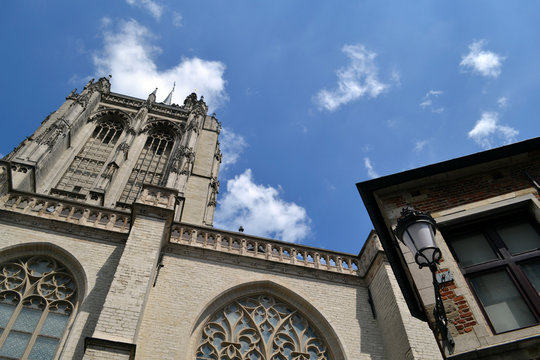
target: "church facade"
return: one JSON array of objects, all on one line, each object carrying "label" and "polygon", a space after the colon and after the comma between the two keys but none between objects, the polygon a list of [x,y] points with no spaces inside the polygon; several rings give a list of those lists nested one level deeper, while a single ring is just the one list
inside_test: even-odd
[{"label": "church facade", "polygon": [[170,104],[170,97],[158,104],[154,91],[146,100],[110,92],[109,78],[89,82],[79,94],[74,90],[59,109],[47,117],[33,134],[0,162],[0,359],[242,359],[339,360],[382,359],[439,359],[442,354],[426,322],[413,317],[377,236],[373,231],[358,255],[347,254],[217,229],[212,226],[219,188],[218,175],[221,156],[218,139],[221,124],[196,94],[190,94],[182,105]]}]

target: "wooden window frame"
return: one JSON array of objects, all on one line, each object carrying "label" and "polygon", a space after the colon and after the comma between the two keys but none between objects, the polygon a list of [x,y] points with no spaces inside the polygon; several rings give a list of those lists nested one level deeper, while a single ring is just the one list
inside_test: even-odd
[{"label": "wooden window frame", "polygon": [[[520,265],[536,260],[540,262],[540,248],[520,253],[515,255],[511,254],[506,245],[495,229],[498,225],[517,223],[530,223],[540,236],[540,225],[533,215],[525,209],[518,209],[513,211],[493,216],[483,217],[469,221],[465,221],[457,225],[442,227],[441,231],[462,273],[493,333],[498,334],[509,332],[540,324],[540,296],[529,280]],[[471,277],[490,273],[503,270],[508,274],[510,279],[528,307],[536,321],[536,324],[516,329],[499,332],[495,330],[488,315],[484,308],[480,299],[471,282]],[[473,233],[481,233],[498,258],[480,263],[462,267],[459,257],[452,247],[452,240],[460,236]]]}]

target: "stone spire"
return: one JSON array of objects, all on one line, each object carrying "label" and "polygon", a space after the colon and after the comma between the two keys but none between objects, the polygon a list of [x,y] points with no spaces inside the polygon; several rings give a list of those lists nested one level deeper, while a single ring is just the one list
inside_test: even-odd
[{"label": "stone spire", "polygon": [[163,104],[167,105],[171,105],[172,97],[173,94],[175,89],[175,83],[174,81],[173,88],[169,94],[163,102]]}]

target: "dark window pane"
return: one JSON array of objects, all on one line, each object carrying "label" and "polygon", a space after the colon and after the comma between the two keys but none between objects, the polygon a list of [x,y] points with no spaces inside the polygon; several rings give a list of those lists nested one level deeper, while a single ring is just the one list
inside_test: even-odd
[{"label": "dark window pane", "polygon": [[497,333],[516,329],[532,325],[536,323],[534,316],[529,309],[508,275],[503,269],[492,273],[475,276],[470,280],[494,328]]},{"label": "dark window pane", "polygon": [[27,334],[11,331],[6,339],[4,344],[0,350],[0,355],[15,358],[20,358],[23,354],[31,337],[30,334]]},{"label": "dark window pane", "polygon": [[464,267],[497,259],[497,256],[488,243],[485,237],[480,233],[476,233],[474,234],[461,236],[452,241],[451,244],[462,266]]},{"label": "dark window pane", "polygon": [[522,223],[517,223],[496,227],[497,231],[512,254],[516,254],[531,250],[540,249],[540,237],[534,227],[529,222],[524,222]]},{"label": "dark window pane", "polygon": [[38,336],[30,354],[28,358],[30,360],[48,360],[53,359],[56,349],[58,345],[58,339],[54,339]]},{"label": "dark window pane", "polygon": [[537,262],[530,262],[522,265],[522,268],[527,276],[529,280],[535,288],[538,294],[540,295],[540,261],[535,261]]}]

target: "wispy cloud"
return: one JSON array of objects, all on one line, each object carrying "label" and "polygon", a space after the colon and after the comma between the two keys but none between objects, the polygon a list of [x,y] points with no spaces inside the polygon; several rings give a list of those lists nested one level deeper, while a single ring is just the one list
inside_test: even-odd
[{"label": "wispy cloud", "polygon": [[237,162],[238,159],[244,150],[247,145],[247,143],[242,136],[235,133],[227,128],[223,128],[220,134],[220,149],[222,153],[222,161],[220,167],[221,171],[225,171],[229,166]]},{"label": "wispy cloud", "polygon": [[482,49],[485,43],[484,39],[472,43],[469,47],[469,54],[462,56],[462,60],[460,63],[461,68],[466,71],[468,70],[486,77],[497,78],[501,72],[502,63],[505,58],[493,52]]},{"label": "wispy cloud", "polygon": [[173,11],[172,16],[172,20],[173,26],[178,27],[182,27],[183,25],[183,18],[181,14],[175,11]]},{"label": "wispy cloud", "polygon": [[157,20],[159,20],[163,12],[163,6],[159,4],[155,1],[149,0],[126,0],[126,1],[129,5],[138,7],[142,8],[146,10]]},{"label": "wispy cloud", "polygon": [[254,182],[251,169],[247,169],[243,173],[228,181],[226,192],[219,203],[216,213],[215,226],[236,231],[241,224],[248,233],[260,236],[276,238],[291,242],[299,242],[309,234],[311,221],[304,208],[292,202],[286,202],[280,196],[280,190],[270,186],[259,185]]},{"label": "wispy cloud", "polygon": [[468,136],[484,149],[488,149],[501,143],[506,144],[513,142],[519,133],[519,131],[511,127],[498,124],[499,120],[499,114],[496,112],[483,112],[480,120],[478,120],[472,130],[468,132]]},{"label": "wispy cloud", "polygon": [[497,100],[497,105],[498,103],[499,108],[506,108],[508,104],[508,101],[507,97],[503,96]]},{"label": "wispy cloud", "polygon": [[225,88],[226,82],[223,77],[225,66],[222,62],[204,60],[197,57],[187,58],[181,58],[176,66],[163,70],[158,69],[154,59],[162,50],[154,44],[155,36],[146,28],[134,20],[120,22],[117,29],[111,29],[110,21],[104,21],[104,48],[93,56],[93,61],[96,68],[96,76],[113,75],[112,87],[114,91],[144,98],[157,87],[162,90],[158,92],[158,102],[166,97],[175,81],[177,86],[171,102],[182,104],[186,96],[197,89],[200,95],[204,95],[211,112],[227,99]]},{"label": "wispy cloud", "polygon": [[423,109],[429,109],[434,113],[440,113],[444,112],[444,108],[439,106],[435,106],[434,104],[434,100],[444,93],[443,91],[439,90],[431,90],[426,93],[426,94],[422,99],[421,103],[418,105]]},{"label": "wispy cloud", "polygon": [[420,140],[415,143],[415,146],[414,151],[418,153],[422,151],[428,143],[430,141],[426,140]]},{"label": "wispy cloud", "polygon": [[350,58],[350,63],[347,67],[337,70],[338,83],[336,89],[332,90],[324,89],[318,92],[314,99],[320,109],[324,109],[333,111],[345,104],[363,97],[375,98],[389,86],[378,80],[378,71],[374,61],[376,54],[367,50],[363,45],[345,45],[341,50]]},{"label": "wispy cloud", "polygon": [[367,171],[369,177],[373,179],[379,177],[379,175],[374,169],[370,159],[367,157],[365,157],[364,160],[364,165]]}]

